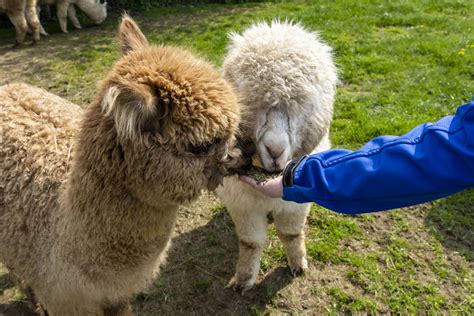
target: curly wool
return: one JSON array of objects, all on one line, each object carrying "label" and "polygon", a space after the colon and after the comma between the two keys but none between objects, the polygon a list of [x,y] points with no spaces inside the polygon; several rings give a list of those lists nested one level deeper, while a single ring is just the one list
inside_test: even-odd
[{"label": "curly wool", "polygon": [[[242,109],[242,118],[241,129],[243,146],[253,147],[255,155],[267,171],[280,171],[290,159],[313,152],[330,149],[329,128],[332,117],[337,78],[337,70],[332,57],[331,48],[321,41],[317,33],[310,32],[300,25],[295,23],[274,21],[270,24],[260,23],[251,26],[241,34],[231,34],[228,54],[223,62],[223,75],[233,86],[239,98]],[[236,272],[232,281],[234,288],[244,292],[250,289],[256,282],[260,264],[259,260],[265,245],[268,221],[267,214],[272,213],[277,233],[285,248],[290,269],[295,274],[307,269],[306,252],[304,241],[304,225],[310,208],[309,204],[298,204],[268,197],[255,190],[233,177],[225,177],[223,186],[219,187],[217,192],[233,219],[239,240],[239,259],[236,266]],[[244,148],[245,153],[253,150]]]},{"label": "curly wool", "polygon": [[226,58],[223,65],[224,76],[233,83],[238,91],[246,91],[250,93],[240,95],[245,105],[260,110],[264,107],[286,104],[296,107],[294,111],[301,111],[301,107],[306,103],[311,95],[334,95],[337,78],[337,70],[332,60],[332,49],[322,41],[317,33],[308,31],[300,24],[288,22],[273,21],[270,25],[266,23],[257,23],[248,28],[243,34],[231,33],[230,37],[231,41]]},{"label": "curly wool", "polygon": [[151,281],[165,258],[179,205],[195,200],[203,189],[216,186],[229,166],[239,165],[240,157],[234,147],[236,133],[240,118],[238,104],[231,88],[208,63],[181,49],[151,46],[132,19],[124,16],[119,31],[123,55],[100,86],[97,99],[83,111],[73,104],[39,89],[21,84],[0,87],[1,117],[5,125],[0,153],[3,173],[0,185],[2,196],[0,231],[0,260],[14,274],[24,280],[51,315],[130,315],[131,309],[128,300]]}]

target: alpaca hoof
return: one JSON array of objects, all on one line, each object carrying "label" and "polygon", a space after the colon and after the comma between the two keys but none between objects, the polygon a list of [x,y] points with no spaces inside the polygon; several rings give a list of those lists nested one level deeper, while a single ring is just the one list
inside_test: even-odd
[{"label": "alpaca hoof", "polygon": [[307,270],[308,266],[306,258],[303,257],[299,263],[295,263],[289,262],[289,265],[290,271],[293,277],[296,277],[301,275]]},{"label": "alpaca hoof", "polygon": [[33,46],[37,45],[38,41],[37,40],[33,40],[30,45]]},{"label": "alpaca hoof", "polygon": [[12,45],[12,47],[13,49],[18,48],[22,45],[22,43],[16,42],[14,43],[16,44]]},{"label": "alpaca hoof", "polygon": [[228,287],[230,287],[236,292],[243,296],[251,289],[252,289],[255,283],[255,282],[250,279],[246,280],[238,280],[238,278],[234,276],[229,283]]},{"label": "alpaca hoof", "polygon": [[301,267],[297,267],[299,268],[290,268],[291,273],[293,277],[295,277],[299,276],[303,274],[305,270]]}]

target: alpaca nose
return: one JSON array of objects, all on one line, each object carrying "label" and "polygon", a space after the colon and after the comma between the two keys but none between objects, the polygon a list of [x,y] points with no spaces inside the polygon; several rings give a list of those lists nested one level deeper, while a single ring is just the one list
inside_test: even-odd
[{"label": "alpaca nose", "polygon": [[266,148],[270,156],[275,160],[280,157],[283,153],[285,148],[281,147],[270,147],[266,146]]}]

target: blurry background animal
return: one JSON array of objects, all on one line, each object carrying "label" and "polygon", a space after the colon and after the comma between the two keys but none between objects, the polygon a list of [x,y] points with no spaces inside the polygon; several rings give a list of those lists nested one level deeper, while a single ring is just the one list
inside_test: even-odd
[{"label": "blurry background animal", "polygon": [[[76,6],[82,11],[96,24],[100,24],[107,18],[107,3],[105,0],[102,4],[99,0],[38,0],[38,6],[37,11],[39,17],[40,11],[40,5],[56,5],[57,15],[62,32],[67,33],[67,18],[68,16],[75,28],[80,29],[82,28],[76,13]],[[41,35],[48,35],[41,24]]]},{"label": "blurry background animal", "polygon": [[37,14],[36,10],[37,0],[0,0],[0,13],[5,12],[15,27],[16,33],[16,39],[15,46],[22,44],[24,40],[28,27],[29,26],[31,28],[33,37],[33,44],[40,40],[40,23]]},{"label": "blurry background animal", "polygon": [[42,90],[23,84],[6,85],[0,88],[1,119],[3,123],[3,142],[0,148],[2,174],[1,186],[0,260],[15,275],[26,282],[37,303],[41,303],[51,316],[66,315],[131,315],[129,299],[151,281],[164,260],[179,207],[196,199],[204,188],[214,189],[231,168],[239,168],[240,151],[235,148],[235,135],[240,120],[239,107],[231,88],[210,64],[179,48],[150,46],[145,37],[132,19],[125,15],[120,26],[119,35],[123,55],[100,86],[96,101],[84,110]]},{"label": "blurry background animal", "polygon": [[[255,153],[257,163],[268,172],[278,172],[284,169],[287,162],[293,158],[316,151],[328,150],[330,146],[329,129],[332,117],[337,77],[337,71],[332,58],[331,48],[320,40],[318,34],[307,31],[299,24],[275,21],[271,24],[261,23],[253,25],[241,35],[231,34],[231,42],[223,66],[224,77],[233,85],[238,95],[242,107],[241,142],[245,148],[243,152]],[[289,266],[294,276],[307,268],[306,251],[304,243],[304,226],[310,205],[293,203],[267,197],[254,190],[234,177],[225,177],[223,186],[218,188],[218,195],[226,206],[235,224],[239,242],[239,257],[234,278],[231,282],[236,290],[244,292],[248,290],[254,285],[259,269],[259,261],[266,241],[267,217],[271,212],[277,233],[285,248]]]}]

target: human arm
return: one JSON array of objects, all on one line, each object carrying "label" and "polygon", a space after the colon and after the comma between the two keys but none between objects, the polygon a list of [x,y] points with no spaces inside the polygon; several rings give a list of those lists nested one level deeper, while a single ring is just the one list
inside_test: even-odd
[{"label": "human arm", "polygon": [[[401,137],[384,136],[373,139],[357,151],[335,149],[305,157],[295,166],[285,168],[283,179],[283,199],[300,203],[315,202],[325,207],[338,212],[352,214],[379,211],[417,204],[447,196],[474,186],[474,102],[459,107],[455,116],[446,116],[434,124],[428,123],[422,124]],[[265,185],[259,190],[265,193]],[[271,182],[272,187],[277,185]]]}]

